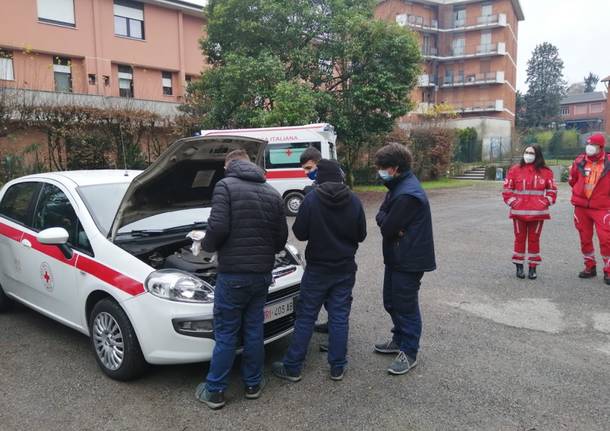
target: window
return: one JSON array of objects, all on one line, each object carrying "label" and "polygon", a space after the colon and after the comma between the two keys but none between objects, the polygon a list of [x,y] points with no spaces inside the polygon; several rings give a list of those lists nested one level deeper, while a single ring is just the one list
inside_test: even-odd
[{"label": "window", "polygon": [[34,200],[37,196],[41,186],[38,182],[25,182],[13,185],[7,190],[0,204],[0,214],[14,221],[29,227],[31,221],[31,211]]},{"label": "window", "polygon": [[72,92],[71,62],[70,59],[59,57],[54,57],[53,66],[55,89],[55,91],[60,92]]},{"label": "window", "polygon": [[454,38],[452,42],[452,46],[453,56],[457,56],[464,55],[465,51],[465,37],[462,35]]},{"label": "window", "polygon": [[11,81],[14,80],[13,57],[11,52],[5,51],[0,49],[0,80],[7,80]]},{"label": "window", "polygon": [[133,83],[133,69],[129,66],[125,66],[119,65],[118,68],[119,96],[121,97],[134,98]]},{"label": "window", "polygon": [[172,73],[170,72],[162,72],[162,81],[163,95],[171,96],[173,94],[172,85]]},{"label": "window", "polygon": [[75,27],[74,0],[37,0],[38,17],[39,21],[44,22]]},{"label": "window", "polygon": [[458,8],[460,9],[454,9],[453,18],[454,16],[454,27],[464,27],[466,24],[466,9],[462,8]]},{"label": "window", "polygon": [[88,74],[88,81],[89,85],[96,85],[96,75],[94,74]]},{"label": "window", "polygon": [[603,107],[602,103],[594,103],[590,105],[590,112],[593,113],[599,113],[603,112]]},{"label": "window", "polygon": [[481,8],[481,16],[484,17],[489,17],[491,16],[493,11],[493,8],[492,4],[483,4]]},{"label": "window", "polygon": [[482,32],[481,33],[481,49],[480,51],[484,53],[490,52],[492,49],[492,35],[491,31],[484,31]]},{"label": "window", "polygon": [[561,109],[561,115],[566,116],[570,114],[570,111],[569,106],[562,106]]},{"label": "window", "polygon": [[304,142],[300,143],[284,143],[272,144],[267,147],[265,158],[267,169],[290,168],[300,168],[300,156],[308,147],[312,146],[321,151],[321,146],[320,142]]},{"label": "window", "polygon": [[69,235],[68,244],[74,248],[91,253],[92,251],[88,238],[68,198],[65,193],[55,186],[47,183],[43,186],[33,218],[33,226],[35,230],[40,231],[50,228],[57,227],[65,228]]},{"label": "window", "polygon": [[448,67],[445,70],[445,74],[444,83],[447,84],[453,84],[453,69],[452,69]]},{"label": "window", "polygon": [[587,111],[588,106],[586,105],[576,105],[574,108],[574,115],[582,115],[587,114],[588,110]]},{"label": "window", "polygon": [[116,35],[139,39],[144,39],[144,15],[143,4],[138,2],[123,0],[114,0],[114,15],[115,33]]}]

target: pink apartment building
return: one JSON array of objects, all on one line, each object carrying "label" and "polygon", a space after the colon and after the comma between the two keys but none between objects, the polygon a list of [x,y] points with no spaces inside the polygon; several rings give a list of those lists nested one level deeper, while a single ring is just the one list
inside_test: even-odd
[{"label": "pink apartment building", "polygon": [[65,97],[88,104],[106,103],[110,101],[119,105],[127,102],[170,116],[184,97],[187,82],[194,76],[199,75],[205,64],[199,45],[204,25],[201,6],[180,0],[3,0],[0,18],[0,86],[27,90],[44,99]]}]

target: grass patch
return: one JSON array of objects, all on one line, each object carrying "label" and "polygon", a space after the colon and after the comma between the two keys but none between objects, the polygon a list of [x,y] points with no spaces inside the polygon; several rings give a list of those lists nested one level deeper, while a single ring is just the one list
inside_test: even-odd
[{"label": "grass patch", "polygon": [[[471,186],[477,183],[478,181],[461,180],[449,179],[441,179],[434,181],[428,181],[422,182],[422,185],[425,190],[448,189],[466,187]],[[387,188],[382,185],[369,185],[367,186],[355,186],[354,190],[357,192],[387,192]]]}]

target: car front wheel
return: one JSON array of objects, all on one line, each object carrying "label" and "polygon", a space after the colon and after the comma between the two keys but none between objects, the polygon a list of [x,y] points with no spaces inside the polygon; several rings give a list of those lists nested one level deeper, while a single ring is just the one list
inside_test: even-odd
[{"label": "car front wheel", "polygon": [[112,379],[123,381],[131,380],[140,376],[146,369],[146,364],[133,327],[124,311],[115,301],[108,299],[103,299],[95,305],[90,317],[90,337],[96,360],[102,371]]},{"label": "car front wheel", "polygon": [[287,215],[292,216],[296,216],[303,201],[304,197],[302,193],[298,192],[292,192],[287,194],[284,198],[284,202],[285,208]]},{"label": "car front wheel", "polygon": [[0,287],[0,312],[2,312],[7,311],[10,307],[12,303],[12,302],[6,295],[3,290],[1,286]]}]

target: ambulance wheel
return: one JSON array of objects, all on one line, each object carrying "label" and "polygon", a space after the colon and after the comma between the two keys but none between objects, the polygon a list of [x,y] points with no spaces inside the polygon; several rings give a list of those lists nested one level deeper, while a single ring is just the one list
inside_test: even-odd
[{"label": "ambulance wheel", "polygon": [[289,216],[296,216],[302,203],[304,199],[304,195],[299,192],[291,192],[286,194],[284,198],[284,203],[286,214]]},{"label": "ambulance wheel", "polygon": [[1,286],[0,287],[0,312],[8,311],[12,305],[12,301],[6,296]]},{"label": "ambulance wheel", "polygon": [[110,299],[101,299],[94,307],[91,313],[89,326],[91,342],[97,363],[105,374],[114,380],[125,381],[136,379],[146,371],[147,367],[134,329],[123,309],[114,301]]}]

